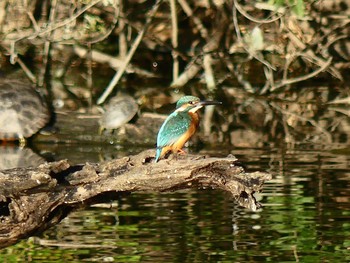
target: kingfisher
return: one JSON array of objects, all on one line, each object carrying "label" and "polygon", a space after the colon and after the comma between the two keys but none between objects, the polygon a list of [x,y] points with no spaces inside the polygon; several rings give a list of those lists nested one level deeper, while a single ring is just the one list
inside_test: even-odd
[{"label": "kingfisher", "polygon": [[223,103],[216,101],[201,101],[198,97],[192,96],[184,96],[178,100],[175,111],[169,115],[162,125],[158,133],[157,140],[157,148],[156,153],[155,162],[158,162],[161,157],[165,156],[168,152],[177,153],[185,153],[182,149],[184,145],[192,136],[198,128],[199,124],[199,116],[197,111],[204,106],[211,105],[218,105]]}]

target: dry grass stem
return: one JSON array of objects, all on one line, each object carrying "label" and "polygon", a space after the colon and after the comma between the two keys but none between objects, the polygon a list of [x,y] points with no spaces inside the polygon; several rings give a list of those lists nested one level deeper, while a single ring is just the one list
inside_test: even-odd
[{"label": "dry grass stem", "polygon": [[125,71],[133,56],[142,40],[142,39],[148,28],[153,18],[157,11],[160,4],[161,4],[162,0],[157,0],[148,16],[145,24],[142,30],[142,32],[141,30],[131,46],[127,56],[123,62],[123,63],[118,71],[109,84],[106,89],[97,101],[97,104],[102,104],[107,98],[110,95],[114,88],[118,83]]},{"label": "dry grass stem", "polygon": [[179,65],[178,52],[174,51],[178,48],[178,26],[177,11],[176,4],[175,0],[169,0],[170,2],[171,17],[172,31],[172,39],[171,37],[172,42],[172,46],[173,50],[172,49],[173,65],[173,81],[176,81],[179,75]]}]

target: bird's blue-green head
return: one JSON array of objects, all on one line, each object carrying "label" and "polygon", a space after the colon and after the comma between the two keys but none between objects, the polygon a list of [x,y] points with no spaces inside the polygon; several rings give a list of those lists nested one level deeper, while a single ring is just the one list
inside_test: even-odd
[{"label": "bird's blue-green head", "polygon": [[181,98],[180,98],[177,103],[176,105],[176,109],[179,109],[180,107],[194,105],[194,104],[199,102],[201,100],[197,97],[193,96],[185,96]]},{"label": "bird's blue-green head", "polygon": [[185,96],[181,98],[180,98],[177,103],[176,106],[176,112],[196,112],[196,111],[204,106],[209,105],[217,105],[222,104],[221,102],[213,101],[201,101],[198,97],[192,96]]}]

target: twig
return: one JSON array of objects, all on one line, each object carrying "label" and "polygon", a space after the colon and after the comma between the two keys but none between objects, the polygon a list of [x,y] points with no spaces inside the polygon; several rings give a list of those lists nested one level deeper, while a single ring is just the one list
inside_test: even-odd
[{"label": "twig", "polygon": [[10,57],[10,63],[13,64],[18,63],[22,69],[25,73],[32,83],[36,83],[37,81],[35,76],[25,64],[18,56],[15,52],[15,42],[11,42],[11,49],[5,46],[1,46],[9,53]]},{"label": "twig", "polygon": [[258,57],[257,54],[255,54],[247,47],[246,46],[241,35],[238,22],[237,15],[237,10],[236,8],[237,0],[234,0],[234,4],[232,9],[233,17],[233,21],[236,32],[237,38],[239,42],[243,44],[243,47],[248,54],[266,66],[272,69],[272,70],[276,71],[276,68],[270,64],[270,63],[263,59]]},{"label": "twig", "polygon": [[[329,40],[331,35],[340,30],[345,29],[349,27],[350,21],[349,16],[347,16],[347,18],[342,19],[341,17],[342,24],[335,24],[337,25],[329,29],[330,30],[319,38],[315,40],[318,43],[324,43],[325,39],[328,40]],[[317,49],[316,52],[322,52],[322,50],[319,50],[320,48],[323,49],[327,48],[327,43],[326,46],[322,46]],[[332,15],[330,15],[329,18],[332,18]]]},{"label": "twig", "polygon": [[[186,1],[182,0],[178,0],[178,1],[186,15],[191,18],[194,23],[199,31],[202,38],[206,40],[207,42],[206,47],[211,41],[209,38],[209,34],[207,30],[204,26],[202,22],[198,17],[194,16],[193,12],[191,8]],[[203,57],[203,66],[205,74],[205,78],[207,85],[208,89],[212,91],[213,90],[215,89],[215,84],[213,72],[211,65],[211,63],[212,59],[210,54],[206,53]],[[203,51],[206,52],[210,52],[208,46],[206,49],[204,46]],[[177,86],[179,85],[175,85],[173,86]]]},{"label": "twig", "polygon": [[91,107],[93,102],[93,85],[92,72],[93,74],[92,65],[92,45],[91,43],[87,43],[88,51],[86,61],[87,59],[87,69],[86,84],[90,94],[88,95],[90,95],[88,99],[89,106]]},{"label": "twig", "polygon": [[[160,39],[151,32],[148,32],[148,34],[144,36],[144,40],[142,40],[146,43],[150,43],[147,41],[151,41],[154,42],[158,45],[168,49],[169,50],[173,51],[171,52],[176,52],[177,54],[182,60],[187,61],[189,60],[188,56],[184,53],[178,49],[173,48],[172,45],[172,44],[167,43],[167,42]],[[141,30],[138,24],[126,18],[120,18],[124,20],[125,20],[126,24],[128,24],[129,27],[138,31]],[[154,46],[151,44],[149,44],[149,46]]]},{"label": "twig", "polygon": [[141,42],[141,41],[151,22],[158,9],[159,5],[161,4],[162,0],[157,0],[157,1],[154,5],[149,15],[146,20],[146,22],[143,29],[138,35],[132,45],[130,50],[129,51],[127,56],[123,62],[122,66],[121,67],[115,75],[110,83],[104,92],[101,96],[97,101],[97,104],[102,104],[110,94],[113,90],[114,88],[117,84],[124,73],[136,50]]},{"label": "twig", "polygon": [[350,96],[349,96],[345,98],[341,98],[335,99],[333,100],[328,102],[327,104],[350,104]]},{"label": "twig", "polygon": [[[184,0],[178,0],[182,8],[188,17],[192,19],[197,28],[200,33],[201,37],[207,41],[203,48],[203,66],[197,65],[195,63],[187,67],[187,69],[181,74],[177,80],[171,83],[171,87],[179,87],[183,86],[190,80],[200,71],[202,67],[204,68],[206,81],[209,90],[212,92],[214,91],[216,87],[214,75],[212,68],[212,63],[213,59],[210,53],[217,50],[220,41],[224,33],[224,28],[215,31],[214,35],[209,38],[209,34],[207,30],[199,18],[193,15],[193,12],[189,5]],[[199,61],[198,57],[193,59],[189,64],[195,62]]]},{"label": "twig", "polygon": [[330,65],[332,61],[332,57],[331,57],[318,69],[308,74],[302,76],[289,79],[284,79],[278,84],[273,87],[271,87],[271,90],[272,92],[277,90],[286,85],[287,85],[303,81],[311,78],[314,77],[323,71],[327,69]]},{"label": "twig", "polygon": [[193,12],[191,8],[186,1],[182,0],[178,0],[178,1],[186,15],[191,18],[199,31],[201,35],[204,39],[209,40],[209,35],[207,30],[199,18],[193,15]]},{"label": "twig", "polygon": [[[52,33],[52,31],[51,31],[46,39],[44,46],[43,59],[43,65],[40,69],[40,73],[38,79],[38,86],[41,87],[43,86],[44,80],[48,62],[49,54],[51,43],[49,40]],[[49,19],[49,23],[47,24],[52,24],[55,19],[57,3],[57,0],[52,0],[51,5]],[[38,26],[35,27],[38,28]]]},{"label": "twig", "polygon": [[3,23],[6,19],[6,10],[7,2],[5,1],[1,1],[0,4],[0,29],[2,32]]},{"label": "twig", "polygon": [[284,138],[285,137],[284,141],[287,143],[291,143],[295,142],[295,140],[292,136],[290,131],[288,123],[286,119],[285,113],[284,115],[281,111],[282,117],[282,124],[285,134]]},{"label": "twig", "polygon": [[120,10],[120,9],[117,4],[115,0],[113,6],[115,11],[114,18],[111,24],[104,34],[93,39],[94,40],[85,41],[87,45],[88,44],[94,44],[100,42],[104,40],[112,33],[115,28],[116,25],[118,21]]},{"label": "twig", "polygon": [[[206,83],[210,94],[213,94],[216,88],[215,80],[212,67],[212,59],[210,55],[209,54],[205,54],[203,58],[203,65]],[[205,112],[203,121],[204,131],[205,136],[209,136],[211,131],[211,128],[212,118],[214,114],[214,106],[207,106],[209,107],[205,107]]]},{"label": "twig", "polygon": [[186,83],[196,76],[201,69],[201,66],[196,61],[200,59],[198,57],[194,57],[188,64],[186,69],[182,72],[178,78],[170,84],[170,87],[175,88],[184,86]]},{"label": "twig", "polygon": [[204,54],[203,59],[203,65],[205,77],[205,79],[209,92],[212,93],[214,92],[216,88],[214,75],[212,67],[212,59],[210,55],[208,54]]},{"label": "twig", "polygon": [[176,81],[179,75],[179,66],[178,53],[174,51],[178,48],[178,26],[177,13],[175,0],[169,0],[170,2],[171,15],[172,27],[172,45],[173,69],[173,81]]},{"label": "twig", "polygon": [[46,29],[40,31],[33,35],[29,36],[25,36],[20,38],[15,41],[18,41],[26,38],[30,39],[33,39],[37,37],[55,30],[61,27],[65,26],[70,23],[77,19],[77,18],[89,9],[95,5],[102,1],[103,0],[95,0],[88,4],[69,18],[50,26]]},{"label": "twig", "polygon": [[263,67],[266,81],[264,86],[261,90],[260,93],[261,95],[266,93],[270,88],[270,87],[274,86],[274,76],[272,70],[268,67],[265,66]]},{"label": "twig", "polygon": [[[110,65],[109,66],[115,70],[119,69],[122,66],[123,62],[121,59],[114,57],[100,51],[95,50],[91,50],[91,57],[94,62],[102,63],[106,63]],[[73,46],[73,47],[60,44],[56,44],[55,48],[62,50],[72,49],[74,53],[78,56],[82,58],[86,57],[89,51],[87,49],[77,45]],[[153,73],[140,68],[132,64],[129,64],[126,69],[126,72],[131,73],[136,73],[143,76],[148,77],[155,77],[155,74]]]},{"label": "twig", "polygon": [[343,114],[348,116],[349,118],[350,116],[350,109],[346,109],[338,107],[329,107],[328,110],[332,110]]},{"label": "twig", "polygon": [[17,63],[18,63],[29,79],[34,83],[36,83],[36,78],[35,76],[25,64],[17,55],[15,61]]},{"label": "twig", "polygon": [[[124,19],[119,19],[118,27],[119,35],[119,57],[124,60],[127,55],[127,48],[128,50],[127,39],[125,33],[125,26],[126,24]],[[123,1],[125,0],[118,0],[119,4],[119,11],[121,16],[124,16],[124,8]]]},{"label": "twig", "polygon": [[289,67],[292,63],[296,57],[295,54],[286,54],[285,59],[284,69],[283,70],[282,81],[285,81],[287,79],[288,75],[288,71]]},{"label": "twig", "polygon": [[260,2],[256,2],[254,5],[257,9],[264,10],[272,11],[276,13],[282,13],[282,14],[286,13],[286,7],[282,6],[277,6],[272,4]]},{"label": "twig", "polygon": [[283,109],[273,102],[271,102],[270,105],[282,113],[285,114],[293,116],[300,120],[308,122],[320,131],[325,134],[327,141],[330,142],[332,141],[332,137],[330,133],[318,124],[315,120],[307,118],[297,114]]},{"label": "twig", "polygon": [[[307,48],[306,44],[301,41],[291,30],[288,30],[288,34],[287,35],[288,37],[293,43],[295,45],[300,49],[303,50],[307,50],[303,53],[307,55],[315,61],[319,63],[317,64],[323,65],[324,62],[323,59],[316,56],[314,51],[310,49],[307,49]],[[342,76],[339,71],[334,68],[335,67],[330,66],[328,69],[328,72],[338,79],[342,80]]]},{"label": "twig", "polygon": [[340,40],[349,38],[349,35],[345,34],[343,35],[338,36],[333,39],[329,40],[328,44],[327,42],[323,47],[322,45],[322,50],[319,52],[323,54],[325,53],[328,53],[329,51],[330,46],[334,44],[335,43]]},{"label": "twig", "polygon": [[26,13],[31,21],[36,32],[37,32],[41,29],[40,28],[33,15],[32,12],[28,11],[26,11]]},{"label": "twig", "polygon": [[238,3],[237,0],[234,0],[234,4],[237,9],[237,11],[241,14],[246,18],[251,21],[255,23],[264,24],[270,23],[279,20],[283,15],[284,14],[279,15],[276,17],[269,20],[265,19],[257,19],[248,14]]}]

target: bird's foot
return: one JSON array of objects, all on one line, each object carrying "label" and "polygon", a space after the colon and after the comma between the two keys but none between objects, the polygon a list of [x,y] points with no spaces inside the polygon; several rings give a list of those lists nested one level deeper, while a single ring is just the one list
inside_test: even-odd
[{"label": "bird's foot", "polygon": [[179,149],[178,152],[178,154],[183,155],[187,154],[186,151],[185,151],[181,149]]}]

